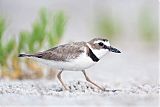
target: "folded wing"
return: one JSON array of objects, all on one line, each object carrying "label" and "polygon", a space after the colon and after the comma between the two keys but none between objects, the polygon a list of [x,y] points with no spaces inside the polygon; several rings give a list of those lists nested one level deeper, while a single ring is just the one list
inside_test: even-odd
[{"label": "folded wing", "polygon": [[84,52],[85,44],[86,46],[85,42],[75,42],[77,43],[73,43],[62,45],[61,45],[57,47],[52,48],[46,51],[40,52],[33,55],[35,57],[49,60],[60,61],[65,61],[67,62],[71,60],[71,59],[75,59],[77,57],[82,53]]}]

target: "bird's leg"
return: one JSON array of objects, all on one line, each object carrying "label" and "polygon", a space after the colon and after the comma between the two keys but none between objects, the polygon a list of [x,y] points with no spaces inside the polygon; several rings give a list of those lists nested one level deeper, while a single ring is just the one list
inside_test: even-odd
[{"label": "bird's leg", "polygon": [[57,75],[57,77],[64,88],[66,90],[68,90],[67,86],[66,86],[61,78],[61,74],[63,70],[61,70]]},{"label": "bird's leg", "polygon": [[83,73],[87,81],[91,83],[100,89],[100,90],[105,91],[105,88],[103,88],[98,85],[92,81],[90,79],[87,75],[85,71],[86,70],[82,70]]}]

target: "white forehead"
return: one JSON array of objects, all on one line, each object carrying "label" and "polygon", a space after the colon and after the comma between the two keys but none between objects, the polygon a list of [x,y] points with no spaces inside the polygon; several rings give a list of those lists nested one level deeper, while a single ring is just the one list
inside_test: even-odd
[{"label": "white forehead", "polygon": [[93,43],[95,44],[96,43],[100,43],[101,42],[107,46],[111,46],[110,45],[109,41],[106,41],[98,40]]}]

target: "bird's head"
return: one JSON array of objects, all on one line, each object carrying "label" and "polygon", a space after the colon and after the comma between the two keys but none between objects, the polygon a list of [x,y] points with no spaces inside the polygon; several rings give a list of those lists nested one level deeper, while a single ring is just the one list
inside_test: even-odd
[{"label": "bird's head", "polygon": [[121,53],[119,50],[111,46],[108,40],[106,39],[99,38],[95,38],[93,39],[88,42],[87,43],[88,46],[99,59],[103,57],[107,52],[110,52]]}]

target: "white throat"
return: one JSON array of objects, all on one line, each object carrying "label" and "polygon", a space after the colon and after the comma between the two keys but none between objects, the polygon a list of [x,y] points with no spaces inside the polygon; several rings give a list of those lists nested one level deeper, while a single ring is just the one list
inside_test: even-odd
[{"label": "white throat", "polygon": [[103,49],[97,50],[99,49],[93,49],[89,43],[87,43],[87,46],[90,48],[97,58],[101,59],[108,51],[107,49]]}]

